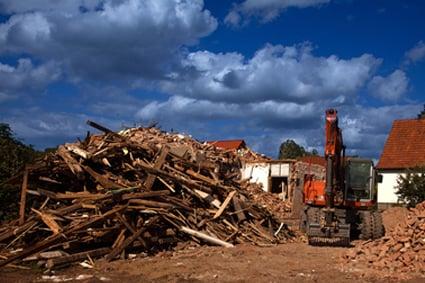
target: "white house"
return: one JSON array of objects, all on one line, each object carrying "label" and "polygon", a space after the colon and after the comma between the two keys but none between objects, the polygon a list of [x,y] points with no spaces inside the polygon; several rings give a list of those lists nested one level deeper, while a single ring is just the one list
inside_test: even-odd
[{"label": "white house", "polygon": [[378,172],[383,175],[383,182],[378,184],[378,204],[381,206],[392,205],[400,202],[396,193],[396,188],[398,176],[404,174],[407,169],[425,165],[425,114],[421,114],[417,119],[397,120],[394,121],[379,161],[377,165]]}]

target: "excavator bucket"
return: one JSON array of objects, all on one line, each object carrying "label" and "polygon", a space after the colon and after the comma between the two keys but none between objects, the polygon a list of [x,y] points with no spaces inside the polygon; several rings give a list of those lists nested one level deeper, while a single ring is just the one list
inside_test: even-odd
[{"label": "excavator bucket", "polygon": [[338,210],[332,213],[333,218],[331,223],[326,223],[326,208],[308,207],[306,214],[306,231],[308,239],[309,245],[344,246],[348,246],[350,242],[351,225],[345,222],[346,214],[344,210]]},{"label": "excavator bucket", "polygon": [[308,243],[311,245],[322,246],[349,246],[350,242],[350,224],[340,224],[337,228],[333,227],[327,227],[322,225],[318,223],[310,223],[307,228]]}]

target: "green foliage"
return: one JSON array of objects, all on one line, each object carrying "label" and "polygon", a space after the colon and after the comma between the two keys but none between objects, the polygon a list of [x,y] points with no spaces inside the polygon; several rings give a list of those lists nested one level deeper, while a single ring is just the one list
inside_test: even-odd
[{"label": "green foliage", "polygon": [[419,167],[408,171],[405,176],[400,175],[397,180],[396,193],[399,197],[401,199],[406,202],[408,206],[412,207],[419,203],[425,200],[425,166],[423,167]]},{"label": "green foliage", "polygon": [[306,151],[304,147],[297,144],[294,140],[288,139],[280,145],[278,159],[295,159],[300,157],[314,155],[318,155],[318,151],[315,149],[312,150],[312,152]]},{"label": "green foliage", "polygon": [[0,123],[0,202],[0,219],[8,218],[12,212],[16,210],[18,201],[19,193],[18,185],[5,184],[4,182],[20,171],[26,163],[32,162],[40,153],[36,151],[31,147],[24,144],[14,136],[14,134],[9,125],[4,123]]}]

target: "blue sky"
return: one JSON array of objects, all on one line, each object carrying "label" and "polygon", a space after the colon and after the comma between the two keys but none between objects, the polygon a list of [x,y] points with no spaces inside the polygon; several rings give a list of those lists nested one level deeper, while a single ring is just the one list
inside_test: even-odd
[{"label": "blue sky", "polygon": [[158,122],[162,129],[184,132],[200,140],[243,138],[254,150],[276,157],[279,144],[288,138],[293,139],[307,148],[323,151],[323,118],[325,109],[331,107],[338,109],[345,142],[350,154],[378,158],[394,119],[415,118],[425,104],[425,1],[275,0],[260,1],[174,0],[38,0],[16,1],[0,0],[0,121],[8,123],[21,139],[42,148],[73,141],[91,129],[84,123],[88,118],[117,130],[123,127]]}]

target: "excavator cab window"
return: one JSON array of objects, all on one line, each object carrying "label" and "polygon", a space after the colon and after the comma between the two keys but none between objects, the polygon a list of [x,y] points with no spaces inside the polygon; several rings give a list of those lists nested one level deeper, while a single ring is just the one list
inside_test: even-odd
[{"label": "excavator cab window", "polygon": [[373,182],[373,165],[371,161],[367,160],[350,160],[347,162],[346,175],[346,183],[347,193],[346,198],[350,200],[354,200],[358,201],[363,200],[368,200],[372,198],[372,192],[371,190]]}]

